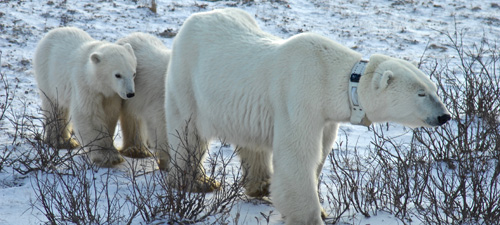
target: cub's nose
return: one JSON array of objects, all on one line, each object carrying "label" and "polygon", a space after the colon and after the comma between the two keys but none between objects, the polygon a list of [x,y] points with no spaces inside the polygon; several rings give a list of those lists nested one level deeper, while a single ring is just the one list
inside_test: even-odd
[{"label": "cub's nose", "polygon": [[127,93],[127,98],[131,98],[135,96],[135,93]]},{"label": "cub's nose", "polygon": [[448,114],[444,114],[440,116],[438,116],[437,120],[438,118],[439,125],[442,125],[449,121],[451,118],[452,117]]}]

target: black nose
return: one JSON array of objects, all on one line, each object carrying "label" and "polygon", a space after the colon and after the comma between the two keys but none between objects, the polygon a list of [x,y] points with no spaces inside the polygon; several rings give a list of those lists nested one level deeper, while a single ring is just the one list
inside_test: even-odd
[{"label": "black nose", "polygon": [[443,114],[445,115],[438,116],[438,119],[439,125],[442,125],[449,121],[451,118],[452,117],[448,114]]},{"label": "black nose", "polygon": [[131,98],[135,96],[135,93],[128,93],[127,96],[127,98]]}]

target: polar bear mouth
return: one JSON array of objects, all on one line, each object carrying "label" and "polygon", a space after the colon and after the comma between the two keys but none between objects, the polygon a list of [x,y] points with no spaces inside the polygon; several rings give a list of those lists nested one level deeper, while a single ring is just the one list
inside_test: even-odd
[{"label": "polar bear mouth", "polygon": [[428,117],[425,121],[427,124],[433,127],[437,126],[441,126],[447,123],[451,118],[452,117],[448,114],[442,114],[442,115],[435,117]]}]

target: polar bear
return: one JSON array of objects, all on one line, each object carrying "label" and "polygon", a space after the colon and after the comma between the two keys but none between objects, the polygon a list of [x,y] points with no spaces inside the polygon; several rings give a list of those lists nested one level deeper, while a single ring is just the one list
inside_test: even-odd
[{"label": "polar bear", "polygon": [[[201,163],[206,150],[207,140],[218,138],[242,147],[239,152],[248,181],[245,185],[247,193],[263,193],[271,178],[270,191],[273,203],[285,218],[286,224],[322,224],[321,209],[317,189],[319,172],[336,138],[339,124],[349,122],[355,113],[351,102],[356,102],[364,114],[363,121],[379,122],[392,121],[412,127],[425,127],[442,125],[450,119],[449,112],[436,94],[437,89],[430,79],[412,64],[405,61],[378,54],[371,56],[363,72],[356,74],[352,73],[354,67],[360,63],[362,55],[327,38],[311,33],[303,33],[284,40],[262,31],[251,16],[242,10],[230,8],[194,14],[187,19],[174,40],[171,58],[167,74],[165,104],[168,140],[171,146],[168,182],[175,186],[178,178],[186,178],[199,185],[191,190],[210,191],[216,183],[205,176]],[[349,89],[351,82],[356,82],[356,89]]]},{"label": "polar bear", "polygon": [[117,44],[130,44],[134,51],[137,61],[135,84],[135,97],[131,99],[123,100],[120,120],[123,137],[123,146],[122,155],[133,157],[147,157],[151,155],[146,146],[162,151],[157,151],[158,155],[166,154],[161,158],[168,161],[167,142],[164,105],[165,87],[165,82],[166,72],[170,56],[170,50],[163,44],[161,40],[151,35],[143,33],[133,33],[117,41]]},{"label": "polar bear", "polygon": [[94,40],[83,30],[71,27],[52,29],[39,43],[36,49],[34,59],[34,71],[42,103],[41,107],[45,118],[45,141],[55,147],[60,148],[72,148],[77,147],[77,143],[71,139],[69,122],[71,123],[75,136],[79,144],[89,151],[90,159],[98,165],[107,167],[120,163],[123,159],[113,144],[113,137],[120,111],[121,99],[132,98],[135,94],[134,78],[136,67],[136,59],[132,47],[128,44],[122,46],[117,44]]}]

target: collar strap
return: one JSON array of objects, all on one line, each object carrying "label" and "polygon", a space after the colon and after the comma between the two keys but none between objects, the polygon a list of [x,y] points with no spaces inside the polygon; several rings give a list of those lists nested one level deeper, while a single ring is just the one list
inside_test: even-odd
[{"label": "collar strap", "polygon": [[365,70],[366,66],[369,62],[366,60],[361,60],[353,67],[350,78],[349,85],[349,100],[351,108],[351,115],[350,120],[351,124],[355,125],[359,125],[370,126],[371,122],[366,116],[365,112],[359,102],[358,98],[358,94],[357,90],[358,90],[359,81]]}]

